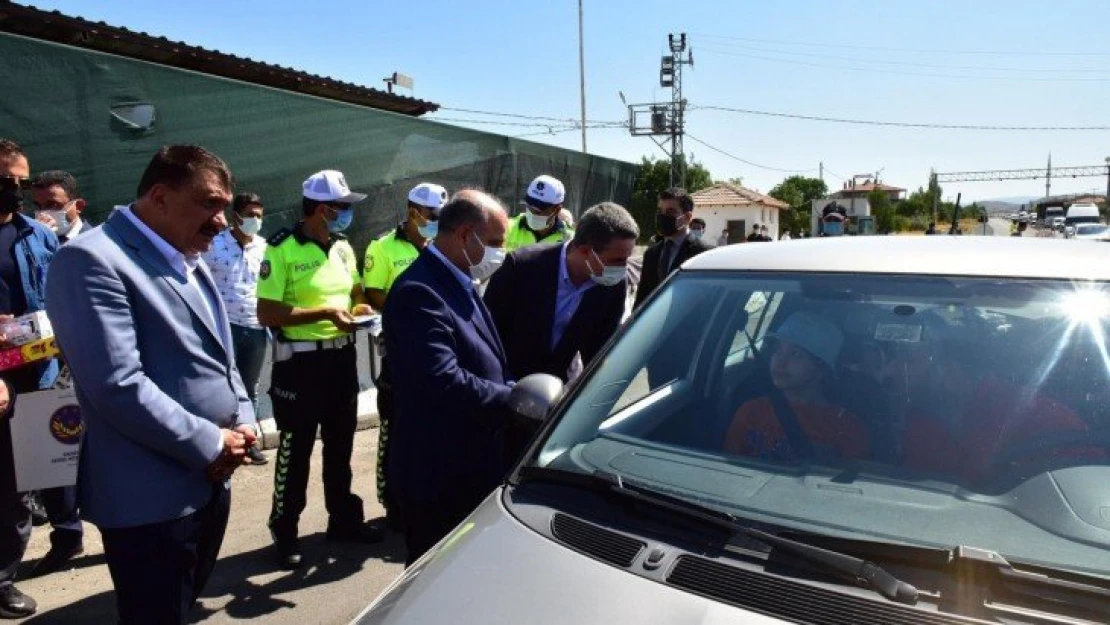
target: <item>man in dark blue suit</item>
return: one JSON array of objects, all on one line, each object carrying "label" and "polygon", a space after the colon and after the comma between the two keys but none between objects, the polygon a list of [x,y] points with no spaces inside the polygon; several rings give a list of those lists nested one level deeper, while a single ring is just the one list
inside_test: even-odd
[{"label": "man in dark blue suit", "polygon": [[476,283],[489,278],[505,258],[503,247],[508,221],[505,211],[493,196],[469,189],[459,193],[440,209],[438,235],[393,285],[383,313],[386,347],[392,365],[396,406],[389,469],[404,529],[409,565],[420,557],[462,521],[502,479],[505,469],[503,458],[503,430],[510,414],[506,406],[510,391],[504,350],[489,313],[476,291]]}]

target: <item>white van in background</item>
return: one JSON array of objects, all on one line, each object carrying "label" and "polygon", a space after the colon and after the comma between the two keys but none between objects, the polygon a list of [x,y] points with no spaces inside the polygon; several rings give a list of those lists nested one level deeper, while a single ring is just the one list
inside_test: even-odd
[{"label": "white van in background", "polygon": [[1096,204],[1092,203],[1075,203],[1068,208],[1065,220],[1065,236],[1070,238],[1075,233],[1075,228],[1078,224],[1087,223],[1099,224],[1101,221],[1099,210]]}]

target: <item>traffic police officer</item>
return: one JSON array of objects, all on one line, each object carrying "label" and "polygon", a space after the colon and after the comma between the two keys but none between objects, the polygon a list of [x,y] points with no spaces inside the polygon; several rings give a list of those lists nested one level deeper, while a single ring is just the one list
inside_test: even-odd
[{"label": "traffic police officer", "polygon": [[[448,199],[448,192],[441,186],[429,183],[420,183],[409,192],[406,219],[394,229],[372,242],[367,249],[364,266],[363,285],[369,303],[376,310],[383,310],[387,293],[395,280],[418,256],[420,252],[437,233],[438,211]],[[393,415],[393,395],[388,373],[388,361],[384,356],[384,341],[376,342],[377,347],[383,354],[380,371],[376,380],[378,409],[380,422],[377,466],[376,471],[378,500],[385,507],[387,519],[393,526],[398,526],[397,508],[387,491],[386,469],[388,465],[389,426]]]},{"label": "traffic police officer", "polygon": [[562,220],[560,213],[565,197],[565,191],[563,183],[550,175],[540,175],[528,186],[525,197],[526,211],[510,221],[506,237],[506,251],[511,252],[521,247],[538,243],[562,243],[573,238],[573,229]]},{"label": "traffic police officer", "polygon": [[354,332],[357,317],[372,312],[364,297],[353,250],[341,232],[351,224],[354,204],[366,198],[365,194],[351,192],[341,172],[326,169],[311,176],[303,184],[303,219],[294,228],[281,230],[269,239],[257,288],[259,323],[278,330],[273,349],[273,364],[270,393],[280,438],[276,464],[272,511],[269,522],[280,567],[288,569],[298,568],[302,562],[297,530],[298,519],[305,506],[311,454],[318,427],[323,441],[323,475],[325,502],[329,516],[327,540],[377,543],[382,537],[380,529],[365,525],[362,500],[351,492],[352,473],[350,463],[357,420],[357,397],[359,390]]}]

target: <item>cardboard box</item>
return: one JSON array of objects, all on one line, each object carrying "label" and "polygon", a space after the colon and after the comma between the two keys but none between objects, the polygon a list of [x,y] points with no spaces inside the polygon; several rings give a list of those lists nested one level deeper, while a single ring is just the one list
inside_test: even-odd
[{"label": "cardboard box", "polygon": [[50,322],[45,312],[39,311],[15,319],[0,325],[0,333],[4,334],[6,342],[13,346],[0,351],[0,371],[8,370],[46,359],[58,356],[60,352],[57,346]]},{"label": "cardboard box", "polygon": [[16,411],[10,423],[16,485],[19,492],[76,485],[80,446],[84,431],[84,421],[73,389],[52,389],[20,394],[16,401]]}]

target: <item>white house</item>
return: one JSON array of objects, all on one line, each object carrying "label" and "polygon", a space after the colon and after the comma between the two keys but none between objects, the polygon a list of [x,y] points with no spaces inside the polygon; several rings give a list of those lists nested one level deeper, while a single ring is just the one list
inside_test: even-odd
[{"label": "white house", "polygon": [[751,232],[754,225],[766,225],[770,238],[778,240],[780,223],[779,211],[791,209],[788,204],[774,198],[732,183],[722,182],[691,194],[695,204],[694,216],[703,219],[706,223],[706,240],[710,243],[716,243],[723,230],[728,228],[728,243],[736,243],[742,241]]}]

